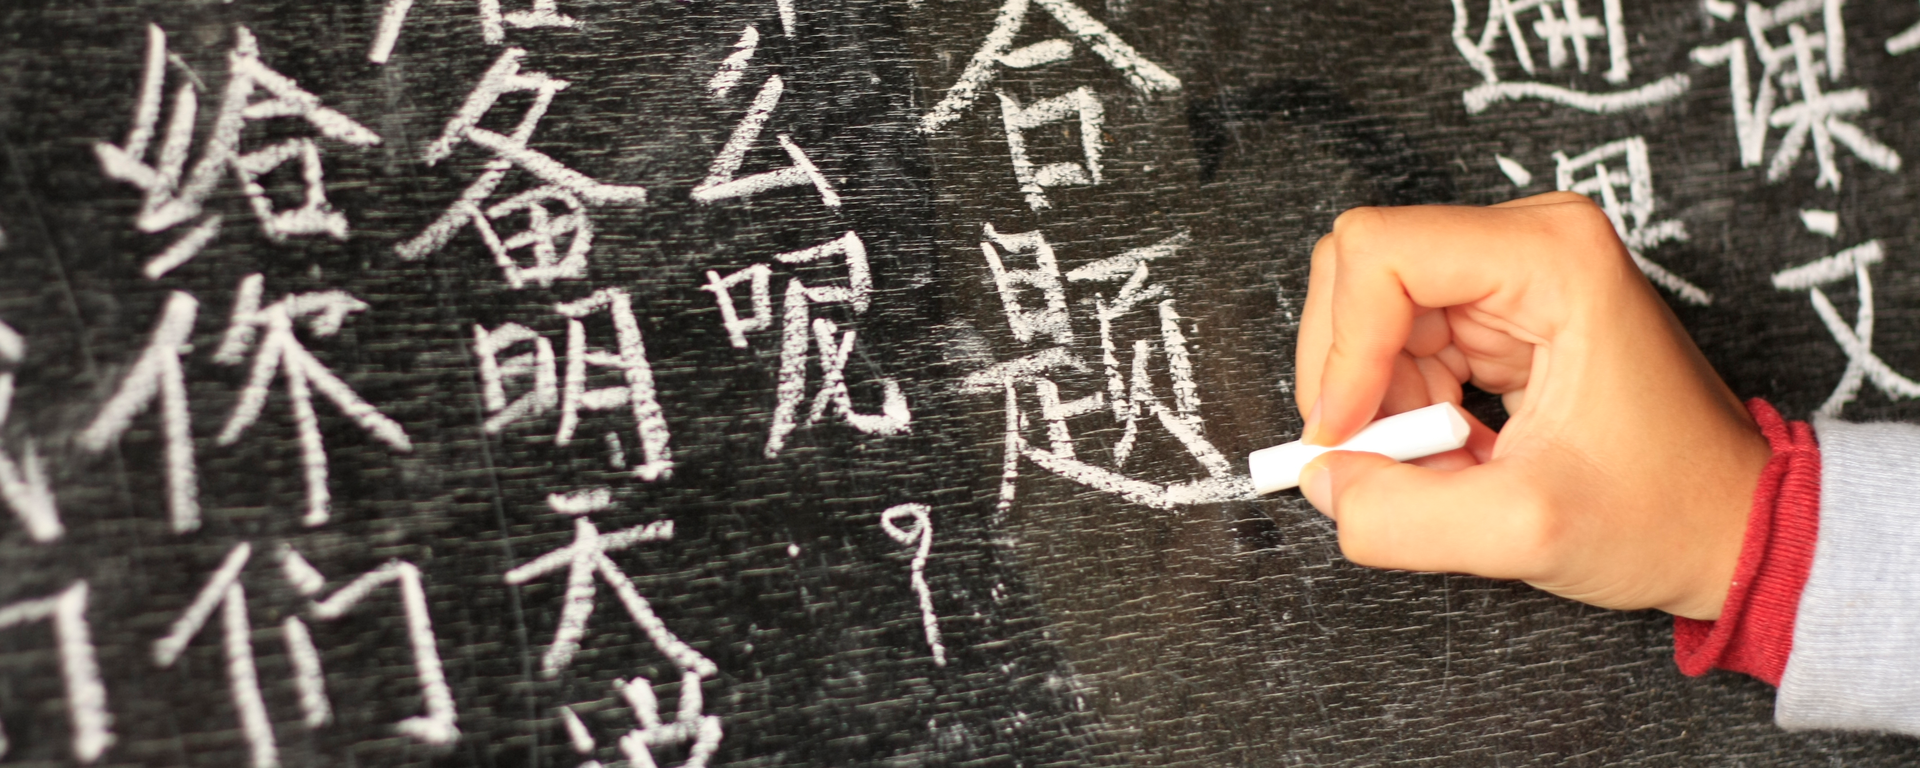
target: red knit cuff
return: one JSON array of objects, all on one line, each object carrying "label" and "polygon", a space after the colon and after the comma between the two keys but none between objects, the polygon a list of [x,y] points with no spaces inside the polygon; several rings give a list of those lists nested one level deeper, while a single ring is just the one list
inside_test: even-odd
[{"label": "red knit cuff", "polygon": [[1746,405],[1771,446],[1772,455],[1758,482],[1736,571],[1718,621],[1702,621],[1675,616],[1675,660],[1683,673],[1696,677],[1716,668],[1741,672],[1777,686],[1790,654],[1797,606],[1812,563],[1818,531],[1820,458],[1812,429],[1806,422],[1785,423],[1775,409],[1761,399],[1752,399]]}]

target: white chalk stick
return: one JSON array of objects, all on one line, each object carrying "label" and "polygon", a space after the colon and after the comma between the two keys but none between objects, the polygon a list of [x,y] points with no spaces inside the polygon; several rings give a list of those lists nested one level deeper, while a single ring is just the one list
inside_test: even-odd
[{"label": "white chalk stick", "polygon": [[1330,451],[1356,451],[1382,454],[1397,461],[1407,461],[1461,448],[1466,444],[1470,429],[1460,410],[1451,403],[1440,403],[1377,420],[1343,443],[1332,447],[1311,445],[1296,441],[1253,452],[1248,459],[1251,478],[1258,494],[1262,495],[1297,487],[1301,470],[1315,458]]}]

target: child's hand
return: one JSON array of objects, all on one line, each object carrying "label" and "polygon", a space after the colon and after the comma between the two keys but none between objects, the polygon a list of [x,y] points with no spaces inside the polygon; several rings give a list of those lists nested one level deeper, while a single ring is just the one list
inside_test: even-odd
[{"label": "child's hand", "polygon": [[1459,403],[1463,381],[1502,396],[1511,418],[1497,437],[1477,422],[1468,448],[1413,466],[1373,454],[1335,451],[1308,465],[1301,485],[1309,500],[1336,521],[1344,554],[1361,565],[1519,579],[1568,598],[1615,609],[1657,608],[1694,619],[1718,618],[1740,552],[1752,495],[1770,450],[1740,402],[1725,386],[1633,262],[1603,212],[1582,195],[1554,192],[1487,208],[1429,206],[1348,211],[1317,245],[1297,351],[1297,402],[1307,416],[1306,441],[1327,446],[1344,441],[1372,419],[1445,400]]}]

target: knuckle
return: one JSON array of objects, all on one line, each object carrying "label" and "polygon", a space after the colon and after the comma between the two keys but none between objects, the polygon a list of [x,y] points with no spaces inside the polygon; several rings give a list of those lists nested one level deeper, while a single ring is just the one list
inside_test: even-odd
[{"label": "knuckle", "polygon": [[1379,237],[1387,229],[1387,215],[1384,209],[1376,207],[1357,207],[1343,212],[1336,217],[1331,235],[1342,247],[1361,246],[1363,251],[1366,243]]},{"label": "knuckle", "polygon": [[1603,207],[1587,196],[1572,192],[1554,193],[1563,197],[1555,202],[1554,208],[1555,216],[1551,225],[1554,235],[1579,242],[1618,241],[1618,235]]}]

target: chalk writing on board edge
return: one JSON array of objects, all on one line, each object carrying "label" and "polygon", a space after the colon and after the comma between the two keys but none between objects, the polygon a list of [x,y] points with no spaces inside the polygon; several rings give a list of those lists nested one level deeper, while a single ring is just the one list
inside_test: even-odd
[{"label": "chalk writing on board edge", "polygon": [[1067,0],[1010,0],[998,11],[993,28],[944,97],[920,121],[921,132],[935,133],[954,121],[979,98],[996,77],[998,68],[1027,69],[1066,60],[1073,55],[1073,43],[1064,38],[1052,38],[1014,50],[1013,43],[1025,24],[1031,8],[1036,4],[1080,42],[1120,73],[1129,85],[1142,95],[1180,90],[1180,80],[1149,60],[1082,9]]},{"label": "chalk writing on board edge", "polygon": [[[64,533],[54,493],[35,445],[29,438],[20,450],[17,459],[0,444],[0,497],[35,542],[45,544],[59,539]],[[17,365],[23,361],[26,349],[25,340],[5,322],[0,322],[0,364]],[[15,387],[14,370],[0,371],[0,427],[4,427],[10,414]]]},{"label": "chalk writing on board edge", "polygon": [[[1806,290],[1818,316],[1847,358],[1847,366],[1833,392],[1816,413],[1834,418],[1856,397],[1864,384],[1870,382],[1887,396],[1895,398],[1920,398],[1920,383],[1894,371],[1872,349],[1875,320],[1875,303],[1869,267],[1884,260],[1884,248],[1879,240],[1872,240],[1816,261],[1778,272],[1771,279],[1777,290]],[[1852,276],[1857,286],[1859,306],[1853,324],[1846,323],[1820,286],[1843,280]]]},{"label": "chalk writing on board edge", "polygon": [[[1771,9],[1751,3],[1744,6],[1746,36],[1695,48],[1690,55],[1697,65],[1728,68],[1735,133],[1743,168],[1761,165],[1772,128],[1786,128],[1767,165],[1766,180],[1779,182],[1791,171],[1811,142],[1817,168],[1816,187],[1838,190],[1843,181],[1835,157],[1835,145],[1844,146],[1865,164],[1888,173],[1898,171],[1903,163],[1898,153],[1844,118],[1864,113],[1871,104],[1865,88],[1835,89],[1821,80],[1839,82],[1846,73],[1845,31],[1837,0],[1820,3],[1785,3]],[[1750,75],[1750,55],[1761,64],[1757,83]],[[1797,93],[1799,100],[1785,105],[1775,105],[1787,93]],[[1784,32],[1788,39],[1779,42],[1769,37]],[[1803,25],[1817,23],[1819,31],[1811,32]]]}]

